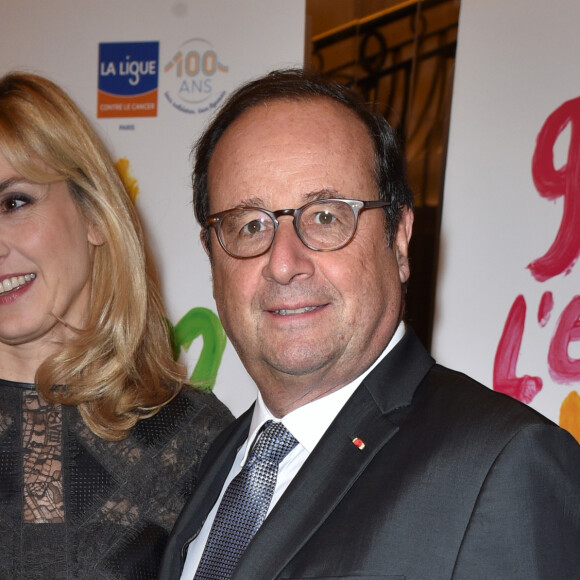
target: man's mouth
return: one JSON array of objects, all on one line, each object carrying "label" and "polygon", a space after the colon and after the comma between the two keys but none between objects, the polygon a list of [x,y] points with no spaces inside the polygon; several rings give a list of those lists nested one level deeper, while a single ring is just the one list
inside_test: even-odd
[{"label": "man's mouth", "polygon": [[308,306],[304,307],[295,309],[282,309],[273,311],[276,313],[283,316],[296,315],[301,314],[312,311],[320,307],[317,306]]},{"label": "man's mouth", "polygon": [[7,278],[0,282],[0,295],[17,289],[21,287],[35,279],[36,275],[33,273],[28,274],[15,276]]}]

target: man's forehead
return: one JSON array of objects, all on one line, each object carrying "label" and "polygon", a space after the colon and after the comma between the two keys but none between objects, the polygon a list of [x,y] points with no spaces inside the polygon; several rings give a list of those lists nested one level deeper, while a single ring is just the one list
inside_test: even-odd
[{"label": "man's forehead", "polygon": [[[312,114],[311,122],[313,125],[327,123],[330,117],[345,125],[357,125],[368,134],[365,124],[354,111],[345,105],[327,96],[299,96],[290,98],[282,97],[265,100],[253,105],[241,113],[229,126],[224,132],[220,140],[229,134],[234,134],[249,124],[255,128],[256,124],[266,122],[274,115],[277,119],[285,117],[290,122],[301,114],[307,115]],[[281,124],[276,127],[276,132],[283,133],[288,130],[288,124]]]},{"label": "man's forehead", "polygon": [[[309,99],[278,99],[253,106],[237,118],[224,133],[215,148],[208,169],[208,182],[212,211],[221,211],[227,206],[247,205],[271,209],[290,208],[283,203],[292,203],[297,207],[320,197],[351,197],[365,189],[374,198],[374,146],[364,123],[348,108],[328,98]],[[272,191],[293,192],[292,200],[272,200]],[[232,188],[238,195],[232,195]],[[220,202],[216,199],[217,191]]]}]

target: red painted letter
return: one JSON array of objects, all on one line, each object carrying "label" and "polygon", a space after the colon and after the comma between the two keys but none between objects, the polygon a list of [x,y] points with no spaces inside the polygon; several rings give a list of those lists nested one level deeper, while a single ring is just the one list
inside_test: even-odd
[{"label": "red painted letter", "polygon": [[[542,282],[565,271],[569,274],[580,252],[580,97],[566,102],[548,117],[538,136],[532,163],[532,174],[535,185],[540,195],[545,198],[551,200],[564,196],[562,220],[555,239],[545,255],[527,265],[535,279]],[[554,162],[553,147],[558,137],[569,123],[571,128],[570,143],[566,165],[559,169],[555,169]]]},{"label": "red painted letter", "polygon": [[580,296],[575,296],[563,312],[559,320],[557,328],[551,342],[548,357],[549,368],[550,374],[554,380],[560,383],[569,383],[575,381],[580,381],[580,359],[570,359],[568,352],[568,347],[571,342],[576,341],[580,339]]},{"label": "red painted letter", "polygon": [[525,403],[530,403],[542,387],[542,378],[530,376],[516,377],[517,360],[520,350],[524,328],[526,311],[526,303],[523,295],[519,295],[515,300],[509,313],[497,349],[494,363],[493,380],[493,386],[494,390],[507,394]]},{"label": "red painted letter", "polygon": [[542,296],[538,310],[538,322],[541,327],[545,327],[549,320],[554,303],[552,292],[546,291]]}]

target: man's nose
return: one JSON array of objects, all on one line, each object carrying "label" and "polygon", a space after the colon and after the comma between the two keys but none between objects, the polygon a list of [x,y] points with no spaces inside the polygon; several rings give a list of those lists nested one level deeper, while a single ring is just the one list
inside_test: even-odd
[{"label": "man's nose", "polygon": [[310,277],[314,272],[313,251],[304,245],[298,236],[291,216],[279,217],[279,224],[271,247],[267,254],[268,260],[263,271],[264,277],[284,285],[291,283],[295,278]]}]

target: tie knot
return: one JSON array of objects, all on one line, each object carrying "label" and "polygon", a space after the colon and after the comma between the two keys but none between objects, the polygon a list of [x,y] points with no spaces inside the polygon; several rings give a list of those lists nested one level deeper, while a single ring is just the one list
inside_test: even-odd
[{"label": "tie knot", "polygon": [[278,465],[297,444],[297,441],[281,422],[277,422],[270,420],[264,424],[264,428],[262,432],[259,436],[250,454],[249,459],[258,459],[270,461]]}]

